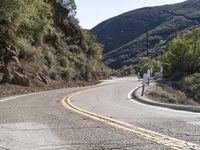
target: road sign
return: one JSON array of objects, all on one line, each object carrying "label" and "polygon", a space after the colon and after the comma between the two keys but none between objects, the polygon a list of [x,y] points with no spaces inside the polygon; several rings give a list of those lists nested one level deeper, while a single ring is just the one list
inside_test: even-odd
[{"label": "road sign", "polygon": [[145,95],[144,94],[145,87],[148,81],[148,74],[146,72],[143,76],[142,87],[142,92],[141,96]]},{"label": "road sign", "polygon": [[163,66],[160,67],[160,72],[163,73]]},{"label": "road sign", "polygon": [[151,70],[149,68],[147,71],[147,85],[149,86],[151,75]]},{"label": "road sign", "polygon": [[146,86],[148,80],[148,76],[146,72],[143,76],[143,78],[142,85],[145,86]]},{"label": "road sign", "polygon": [[153,74],[153,67],[149,70],[151,70],[151,77]]},{"label": "road sign", "polygon": [[150,80],[151,76],[151,70],[149,68],[147,72],[147,76]]},{"label": "road sign", "polygon": [[138,72],[138,78],[140,81],[140,72]]}]

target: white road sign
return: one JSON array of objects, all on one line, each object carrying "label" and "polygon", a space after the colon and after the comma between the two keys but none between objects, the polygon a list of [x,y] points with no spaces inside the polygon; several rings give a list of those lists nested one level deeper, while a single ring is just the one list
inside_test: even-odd
[{"label": "white road sign", "polygon": [[160,72],[163,73],[163,66],[160,67]]},{"label": "white road sign", "polygon": [[143,78],[142,85],[145,86],[146,85],[148,80],[148,76],[146,72],[143,76]]},{"label": "white road sign", "polygon": [[151,76],[151,70],[149,68],[147,72],[147,76],[150,80]]}]

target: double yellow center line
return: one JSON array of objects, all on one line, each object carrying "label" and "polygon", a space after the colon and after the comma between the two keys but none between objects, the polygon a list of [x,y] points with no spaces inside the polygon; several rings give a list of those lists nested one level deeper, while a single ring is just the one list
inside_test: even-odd
[{"label": "double yellow center line", "polygon": [[137,136],[151,141],[168,147],[177,150],[200,150],[200,145],[189,142],[182,140],[177,139],[163,134],[146,129],[130,124],[113,119],[109,118],[110,117],[103,116],[90,112],[83,110],[82,109],[75,106],[70,102],[70,99],[75,95],[79,93],[80,92],[76,92],[65,97],[61,102],[64,107],[72,111],[90,118],[104,123],[116,128],[132,133]]}]

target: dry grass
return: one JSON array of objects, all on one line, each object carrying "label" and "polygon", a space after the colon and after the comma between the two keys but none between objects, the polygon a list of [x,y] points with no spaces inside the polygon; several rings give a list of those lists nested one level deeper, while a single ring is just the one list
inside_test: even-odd
[{"label": "dry grass", "polygon": [[195,105],[193,106],[199,105],[199,104],[190,98],[189,98],[182,92],[178,90],[176,90],[166,85],[162,84],[154,84],[147,88],[146,92],[146,96],[155,101],[159,101],[159,102],[175,104],[188,105]]}]

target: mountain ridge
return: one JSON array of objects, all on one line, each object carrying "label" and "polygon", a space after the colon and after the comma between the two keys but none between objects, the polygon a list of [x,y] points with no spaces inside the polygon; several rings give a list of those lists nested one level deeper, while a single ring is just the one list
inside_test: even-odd
[{"label": "mountain ridge", "polygon": [[150,51],[152,56],[158,55],[164,51],[167,44],[173,37],[175,35],[199,26],[200,20],[200,0],[189,0],[184,2],[175,4],[167,5],[152,7],[147,7],[138,9],[124,13],[102,22],[91,30],[97,37],[99,42],[105,45],[104,56],[104,63],[112,68],[118,69],[125,65],[136,65],[138,61],[138,57],[143,56],[145,53],[146,48],[145,45],[145,31],[148,26],[149,33]]}]

